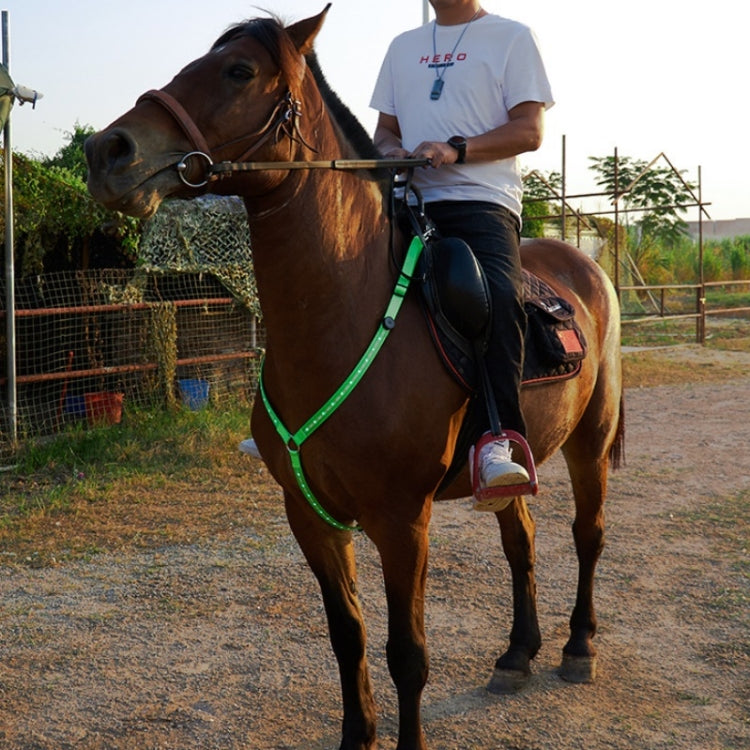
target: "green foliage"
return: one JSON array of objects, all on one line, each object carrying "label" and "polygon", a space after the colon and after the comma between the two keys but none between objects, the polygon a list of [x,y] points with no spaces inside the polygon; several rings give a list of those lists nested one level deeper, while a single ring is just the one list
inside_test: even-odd
[{"label": "green foliage", "polygon": [[[678,283],[683,284],[696,283],[700,277],[700,256],[698,243],[687,236],[667,245],[655,240],[647,246],[642,245],[638,258],[638,267],[645,283],[653,285]],[[750,235],[731,239],[717,240],[704,240],[703,251],[703,276],[705,281],[723,281],[740,280],[750,278]]]},{"label": "green foliage", "polygon": [[129,410],[121,424],[87,429],[79,425],[71,427],[54,439],[27,443],[19,455],[17,473],[21,476],[51,471],[57,476],[74,479],[81,473],[91,476],[98,472],[113,477],[121,473],[132,472],[135,465],[142,475],[152,474],[159,477],[195,469],[208,469],[215,457],[214,446],[219,446],[226,453],[227,435],[238,438],[247,432],[251,410],[247,403],[230,402],[218,407],[199,410],[173,409]]},{"label": "green foliage", "polygon": [[56,167],[62,168],[75,175],[80,179],[81,183],[85,183],[87,178],[87,167],[84,149],[85,140],[96,132],[94,127],[76,122],[73,132],[67,132],[68,142],[58,150],[54,157],[41,160],[42,165],[49,168]]},{"label": "green foliage", "polygon": [[523,174],[524,200],[549,200],[555,198],[555,193],[560,194],[562,187],[562,177],[560,173],[552,171],[545,175],[536,170]]},{"label": "green foliage", "polygon": [[549,200],[553,198],[555,192],[560,193],[562,179],[560,173],[550,172],[545,176],[535,170],[524,175],[523,180],[524,193],[523,198],[522,216],[523,226],[522,233],[524,237],[543,237],[545,221],[542,217],[550,216],[552,211]]},{"label": "green foliage", "polygon": [[544,236],[544,226],[545,222],[543,218],[549,215],[549,209],[547,203],[537,202],[530,203],[524,202],[522,214],[522,236],[529,238]]},{"label": "green foliage", "polygon": [[[104,210],[89,198],[83,183],[74,173],[62,167],[45,168],[41,163],[17,154],[13,154],[14,210],[17,263],[21,274],[42,272],[42,260],[48,248],[56,243],[62,237],[68,250],[76,239],[89,235],[107,218]],[[0,221],[4,232],[5,216]]]},{"label": "green foliage", "polygon": [[728,262],[731,269],[733,279],[737,280],[750,278],[750,236],[747,235],[723,240],[720,243],[721,251],[724,257],[728,258]]}]

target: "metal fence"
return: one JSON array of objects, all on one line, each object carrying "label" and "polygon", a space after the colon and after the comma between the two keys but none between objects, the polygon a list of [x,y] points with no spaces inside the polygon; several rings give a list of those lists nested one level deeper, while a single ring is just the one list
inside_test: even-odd
[{"label": "metal fence", "polygon": [[[19,441],[56,432],[74,421],[90,425],[120,421],[124,410],[179,403],[186,408],[200,408],[209,402],[229,397],[250,399],[255,386],[260,351],[264,345],[264,331],[250,311],[228,294],[224,286],[211,274],[162,274],[137,270],[96,270],[39,275],[16,282],[16,396],[15,433]],[[8,378],[0,377],[0,455],[12,453],[15,448],[8,404]],[[0,359],[0,373],[8,372],[8,362]]]},{"label": "metal fence", "polygon": [[[731,318],[750,318],[750,280],[723,280],[692,284],[641,285],[620,286],[619,291],[621,299],[623,324],[645,324],[663,322],[687,323],[694,322],[696,343],[705,343],[708,328],[712,320]],[[736,292],[736,298],[731,304],[726,302],[728,292]],[[723,289],[724,295],[712,297],[712,293]]]},{"label": "metal fence", "polygon": [[[112,269],[43,274],[16,282],[16,441],[12,437],[7,378],[0,375],[0,459],[14,454],[19,441],[56,433],[72,423],[92,425],[119,421],[128,410],[168,405],[196,408],[228,398],[251,401],[256,386],[260,353],[265,345],[265,330],[246,306],[237,301],[213,275]],[[695,341],[704,341],[708,318],[750,317],[747,295],[750,291],[750,279],[692,284],[621,286],[623,324],[644,324],[667,321],[695,325]],[[8,372],[6,346],[0,346],[0,373]],[[729,290],[737,291],[737,304],[719,304]],[[725,294],[712,301],[712,291],[723,289]]]}]

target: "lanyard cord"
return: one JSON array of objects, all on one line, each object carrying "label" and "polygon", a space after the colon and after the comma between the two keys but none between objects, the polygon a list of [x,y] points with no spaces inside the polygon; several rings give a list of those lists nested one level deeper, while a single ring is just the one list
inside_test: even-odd
[{"label": "lanyard cord", "polygon": [[343,524],[331,516],[322,506],[313,493],[306,479],[302,465],[300,451],[302,444],[312,434],[332,415],[351,393],[368,370],[389,334],[395,326],[395,321],[411,281],[413,273],[424,246],[420,236],[415,236],[411,241],[392,295],[381,323],[366,351],[345,381],[324,405],[293,434],[286,428],[281,419],[272,407],[264,386],[262,364],[259,379],[259,387],[264,406],[277,432],[286,446],[298,486],[311,506],[325,522],[337,529],[346,531],[361,530],[359,526]]},{"label": "lanyard cord", "polygon": [[[450,60],[448,60],[441,66],[436,65],[435,70],[435,78],[442,83],[442,80],[448,67],[453,64],[453,57],[464,35],[470,26],[480,13],[480,7],[464,27],[461,32],[450,54]],[[433,23],[432,35],[433,47],[433,59],[437,58],[436,35],[437,19]],[[442,89],[442,84],[439,88]]]}]

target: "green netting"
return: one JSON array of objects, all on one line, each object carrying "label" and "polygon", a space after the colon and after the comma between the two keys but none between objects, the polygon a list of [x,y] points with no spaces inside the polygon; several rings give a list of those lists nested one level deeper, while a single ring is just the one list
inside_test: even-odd
[{"label": "green netting", "polygon": [[160,272],[211,273],[244,305],[256,315],[260,316],[256,284],[253,270],[249,228],[244,205],[240,199],[232,197],[204,196],[191,200],[174,200],[163,203],[153,218],[146,222],[139,250],[140,265],[146,270]]}]

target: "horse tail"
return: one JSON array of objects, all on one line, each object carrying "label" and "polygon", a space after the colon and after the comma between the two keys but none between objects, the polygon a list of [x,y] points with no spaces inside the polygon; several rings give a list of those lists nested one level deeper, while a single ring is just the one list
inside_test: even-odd
[{"label": "horse tail", "polygon": [[616,470],[625,464],[625,421],[624,394],[621,394],[619,408],[618,423],[614,439],[610,447],[609,454],[609,462],[612,470]]}]

